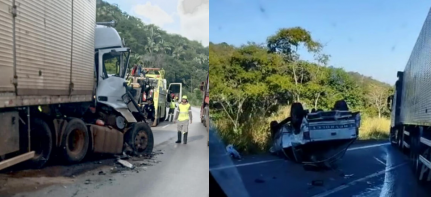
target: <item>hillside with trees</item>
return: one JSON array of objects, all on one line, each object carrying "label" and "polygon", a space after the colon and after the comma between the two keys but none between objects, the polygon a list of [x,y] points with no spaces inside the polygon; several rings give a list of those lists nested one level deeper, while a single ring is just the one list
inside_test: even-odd
[{"label": "hillside with trees", "polygon": [[[266,44],[249,43],[240,47],[235,47],[225,43],[215,44],[211,42],[209,47],[210,61],[210,79],[211,83],[210,96],[212,103],[211,113],[223,139],[229,143],[234,143],[240,150],[253,151],[253,149],[265,150],[269,131],[268,124],[270,120],[280,120],[286,118],[288,107],[292,102],[300,102],[308,109],[331,109],[337,100],[344,99],[348,104],[351,110],[360,111],[364,118],[380,120],[384,119],[384,124],[388,124],[387,118],[390,112],[386,109],[386,99],[392,90],[392,86],[354,72],[348,72],[341,68],[336,68],[329,65],[330,55],[322,53],[323,46],[314,40],[308,31],[299,27],[280,29],[273,35],[268,37]],[[316,58],[314,62],[302,60],[297,51],[303,47]]]},{"label": "hillside with trees", "polygon": [[[141,19],[130,15],[123,11],[116,5],[108,3],[102,0],[97,0],[97,22],[107,22],[112,20],[116,21],[116,28],[120,35],[125,41],[126,46],[131,48],[132,54],[131,53],[130,65],[139,64],[143,65],[148,68],[163,68],[166,72],[166,78],[168,83],[179,82],[183,83],[185,94],[196,95],[189,92],[197,93],[200,83],[206,79],[206,74],[208,71],[209,49],[196,41],[192,41],[180,35],[174,34],[170,34],[156,26],[152,24],[144,24]],[[202,99],[200,98],[193,98],[197,96],[192,96],[191,99]]]}]

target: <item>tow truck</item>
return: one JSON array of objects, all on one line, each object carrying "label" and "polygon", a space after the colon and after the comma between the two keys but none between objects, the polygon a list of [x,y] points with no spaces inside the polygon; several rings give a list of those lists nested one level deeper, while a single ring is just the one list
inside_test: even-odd
[{"label": "tow truck", "polygon": [[143,68],[139,76],[130,76],[132,81],[131,86],[136,90],[136,94],[134,94],[134,97],[139,106],[143,109],[150,99],[153,100],[155,111],[155,119],[152,123],[152,127],[156,127],[162,121],[164,121],[167,115],[166,113],[166,109],[171,101],[171,93],[173,93],[177,96],[181,97],[182,93],[182,83],[170,83],[167,88],[167,81],[164,76],[165,76],[165,70],[160,68]]}]

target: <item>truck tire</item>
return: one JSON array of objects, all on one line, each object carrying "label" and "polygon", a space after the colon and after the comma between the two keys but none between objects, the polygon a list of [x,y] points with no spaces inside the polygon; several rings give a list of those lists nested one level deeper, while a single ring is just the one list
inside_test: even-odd
[{"label": "truck tire", "polygon": [[339,100],[335,102],[334,106],[334,110],[343,110],[348,111],[349,109],[347,104],[345,100]]},{"label": "truck tire", "polygon": [[35,118],[35,119],[31,121],[31,140],[31,151],[35,151],[35,155],[32,159],[25,163],[27,168],[36,168],[34,169],[42,168],[46,163],[49,159],[52,152],[53,141],[52,136],[51,130],[46,122],[41,119],[37,118]]},{"label": "truck tire", "polygon": [[292,120],[291,122],[294,129],[295,134],[298,134],[300,131],[300,127],[302,123],[302,120],[304,116],[304,111],[303,107],[301,103],[293,103],[291,107],[290,114],[290,118],[291,116]]},{"label": "truck tire", "polygon": [[61,139],[61,148],[60,152],[62,157],[66,160],[67,163],[77,163],[81,161],[86,155],[89,147],[90,139],[89,133],[87,128],[84,122],[77,118],[69,118],[65,129]]},{"label": "truck tire", "polygon": [[125,142],[133,149],[133,155],[139,156],[140,155],[149,155],[151,154],[154,147],[154,139],[153,134],[151,129],[147,124],[143,123],[134,123],[131,128],[130,128],[126,134],[125,138]]}]

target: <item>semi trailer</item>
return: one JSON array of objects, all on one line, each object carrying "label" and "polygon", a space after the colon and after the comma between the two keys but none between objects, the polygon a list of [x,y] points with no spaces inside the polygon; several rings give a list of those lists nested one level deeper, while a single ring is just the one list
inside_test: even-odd
[{"label": "semi trailer", "polygon": [[96,0],[67,0],[45,1],[9,0],[0,0],[0,120],[2,124],[0,131],[0,170],[22,162],[32,168],[42,167],[54,154],[65,163],[78,163],[89,153],[103,153],[118,154],[126,151],[132,154],[144,155],[152,152],[154,140],[152,130],[145,121],[142,112],[132,97],[133,89],[127,86],[125,78],[129,61],[130,50],[113,27],[114,23],[96,23]]},{"label": "semi trailer", "polygon": [[397,147],[409,156],[411,162],[418,181],[421,182],[427,182],[431,181],[431,97],[431,57],[429,54],[431,51],[431,35],[429,30],[431,27],[431,13],[429,12],[421,31],[412,51],[409,59],[403,71],[397,73],[397,80],[395,84],[395,90],[394,94],[388,97],[388,107],[391,113],[390,141],[393,146]]}]

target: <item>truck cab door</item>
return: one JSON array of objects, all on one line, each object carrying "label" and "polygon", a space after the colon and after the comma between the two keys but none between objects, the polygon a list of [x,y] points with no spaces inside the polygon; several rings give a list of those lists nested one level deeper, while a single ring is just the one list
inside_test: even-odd
[{"label": "truck cab door", "polygon": [[168,94],[174,93],[177,97],[178,95],[178,100],[177,102],[181,100],[182,94],[182,83],[170,83],[169,86],[168,90]]}]

